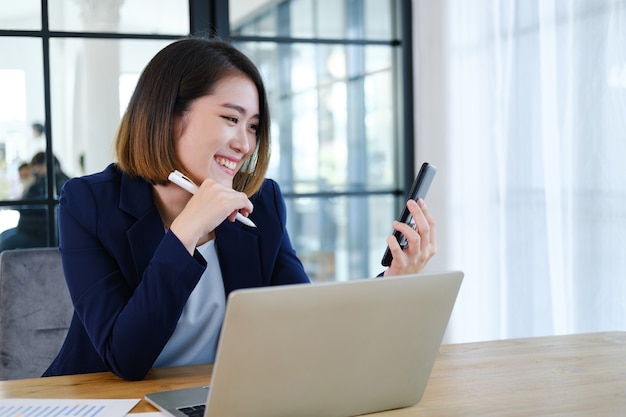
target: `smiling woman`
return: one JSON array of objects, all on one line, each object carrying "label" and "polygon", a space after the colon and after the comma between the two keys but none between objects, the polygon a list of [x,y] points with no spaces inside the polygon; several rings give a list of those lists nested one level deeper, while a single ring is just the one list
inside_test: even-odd
[{"label": "smiling woman", "polygon": [[[59,211],[60,245],[68,286],[80,320],[74,320],[60,354],[45,375],[52,375],[110,370],[126,379],[141,379],[151,367],[213,362],[226,296],[236,288],[310,282],[290,243],[285,226],[285,206],[277,184],[264,178],[269,158],[269,114],[264,86],[254,64],[230,44],[217,40],[187,38],[172,43],[156,54],[143,71],[118,129],[116,144],[118,161],[99,173],[70,180],[61,194]],[[193,195],[168,180],[168,175],[178,168],[200,185]],[[258,227],[251,229],[233,220],[238,211],[254,214]],[[257,262],[239,263],[241,252]],[[252,154],[255,158],[253,167],[246,165]]]},{"label": "smiling woman", "polygon": [[[117,161],[98,173],[71,179],[64,186],[59,203],[60,250],[69,291],[77,311],[63,348],[45,375],[108,371],[130,380],[142,379],[151,367],[213,362],[227,297],[234,289],[310,282],[291,242],[286,225],[285,203],[277,183],[265,177],[269,161],[271,123],[265,88],[258,70],[251,60],[229,43],[220,40],[189,37],[171,43],[156,54],[143,71],[119,127],[116,141]],[[403,224],[393,224],[414,244],[403,250],[394,237],[387,239],[394,258],[385,275],[418,273],[436,250],[434,222],[424,204],[406,204],[418,226],[417,231]],[[177,169],[198,186],[193,192],[168,181],[169,174]],[[257,227],[249,227],[235,221],[237,214],[249,215]]]}]

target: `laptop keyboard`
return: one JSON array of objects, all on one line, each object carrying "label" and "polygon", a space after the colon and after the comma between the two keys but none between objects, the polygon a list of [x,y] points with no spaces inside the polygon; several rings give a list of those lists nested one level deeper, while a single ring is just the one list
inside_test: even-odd
[{"label": "laptop keyboard", "polygon": [[200,404],[202,405],[191,406],[178,408],[178,410],[182,412],[189,417],[203,417],[205,412],[206,405],[204,404]]}]

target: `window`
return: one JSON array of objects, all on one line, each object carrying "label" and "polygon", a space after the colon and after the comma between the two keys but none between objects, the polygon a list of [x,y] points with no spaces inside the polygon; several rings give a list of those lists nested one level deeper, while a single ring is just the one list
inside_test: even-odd
[{"label": "window", "polygon": [[[3,115],[22,113],[11,120],[0,119],[0,232],[9,232],[29,211],[38,214],[39,247],[57,245],[56,209],[60,185],[65,178],[100,171],[114,160],[113,140],[120,117],[134,88],[138,75],[151,57],[168,43],[189,33],[215,33],[231,41],[258,64],[266,82],[272,114],[273,152],[269,175],[280,183],[288,206],[288,227],[292,241],[312,280],[343,280],[375,275],[383,270],[380,264],[392,220],[398,213],[407,183],[413,178],[412,135],[410,94],[403,96],[402,91],[411,91],[410,43],[405,34],[410,28],[410,0],[292,0],[284,1],[216,0],[211,2],[180,0],[110,0],[101,2],[65,0],[11,2],[0,0],[0,87],[23,90],[1,106],[11,108]],[[18,166],[31,160],[37,151],[45,153],[41,194],[26,198],[21,192],[27,180],[19,181]],[[9,78],[17,69],[22,75],[22,83]],[[43,131],[36,137],[32,125],[42,125]]]}]

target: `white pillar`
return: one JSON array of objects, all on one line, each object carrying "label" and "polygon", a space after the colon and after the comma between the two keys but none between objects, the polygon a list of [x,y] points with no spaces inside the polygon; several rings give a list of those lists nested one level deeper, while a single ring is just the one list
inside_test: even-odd
[{"label": "white pillar", "polygon": [[[119,110],[120,40],[85,39],[83,75],[85,92],[84,96],[85,106],[82,113],[85,117],[82,137],[76,137],[81,146],[75,147],[76,159],[83,153],[85,165],[85,174],[99,171],[114,160],[114,152],[113,143],[120,117]],[[93,31],[114,32],[118,30],[120,16],[119,11],[124,0],[81,0],[81,11],[85,30]]]}]

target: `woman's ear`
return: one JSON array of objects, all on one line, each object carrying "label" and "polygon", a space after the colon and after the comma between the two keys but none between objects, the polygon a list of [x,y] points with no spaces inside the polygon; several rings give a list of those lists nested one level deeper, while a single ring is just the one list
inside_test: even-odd
[{"label": "woman's ear", "polygon": [[178,115],[174,115],[173,122],[173,129],[174,139],[178,139],[183,133],[186,126],[187,112],[183,112],[182,114]]}]

